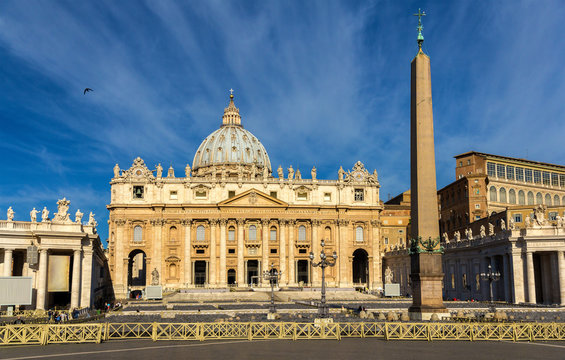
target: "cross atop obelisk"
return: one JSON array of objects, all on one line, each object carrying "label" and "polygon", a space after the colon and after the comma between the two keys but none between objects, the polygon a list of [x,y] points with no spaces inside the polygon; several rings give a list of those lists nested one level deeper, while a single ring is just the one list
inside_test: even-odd
[{"label": "cross atop obelisk", "polygon": [[417,40],[419,48],[420,49],[422,48],[422,44],[424,40],[424,37],[422,33],[423,28],[421,20],[422,16],[426,16],[425,12],[420,9],[418,9],[418,13],[414,14],[414,16],[418,16],[418,28],[417,26],[418,31],[418,35]]}]

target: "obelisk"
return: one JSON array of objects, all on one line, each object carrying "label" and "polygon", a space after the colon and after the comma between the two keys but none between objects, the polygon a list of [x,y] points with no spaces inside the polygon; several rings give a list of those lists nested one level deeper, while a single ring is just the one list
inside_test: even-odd
[{"label": "obelisk", "polygon": [[411,263],[411,272],[410,276],[412,284],[413,303],[409,310],[410,317],[415,320],[428,320],[436,312],[441,319],[447,312],[442,299],[442,283],[443,279],[442,262],[442,250],[439,243],[439,229],[434,144],[430,59],[422,50],[423,39],[421,17],[426,15],[419,10],[417,15],[418,19],[418,40],[419,50],[411,65],[411,245],[410,249]]}]

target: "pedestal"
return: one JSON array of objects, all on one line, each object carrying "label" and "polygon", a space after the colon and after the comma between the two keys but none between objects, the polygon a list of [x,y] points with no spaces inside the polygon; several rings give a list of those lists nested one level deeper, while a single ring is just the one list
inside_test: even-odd
[{"label": "pedestal", "polygon": [[429,320],[435,312],[440,319],[445,317],[449,317],[449,313],[443,303],[442,294],[442,284],[444,275],[442,269],[442,255],[438,253],[420,253],[411,255],[411,272],[410,276],[412,284],[413,300],[412,306],[408,309],[411,320]]}]

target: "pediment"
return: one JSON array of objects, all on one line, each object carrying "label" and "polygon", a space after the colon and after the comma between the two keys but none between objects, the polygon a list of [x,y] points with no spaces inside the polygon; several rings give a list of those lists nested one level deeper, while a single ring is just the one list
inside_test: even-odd
[{"label": "pediment", "polygon": [[218,206],[236,206],[255,207],[259,207],[263,206],[270,207],[274,206],[279,207],[285,207],[289,205],[285,202],[270,196],[258,190],[254,189],[250,189],[242,193],[218,203]]}]

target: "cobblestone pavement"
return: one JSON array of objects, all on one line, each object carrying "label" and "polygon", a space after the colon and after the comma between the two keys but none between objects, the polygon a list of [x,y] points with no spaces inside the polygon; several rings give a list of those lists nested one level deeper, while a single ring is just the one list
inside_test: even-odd
[{"label": "cobblestone pavement", "polygon": [[565,344],[557,342],[537,342],[533,343],[521,342],[477,342],[441,341],[428,342],[416,341],[388,341],[373,339],[344,339],[340,341],[332,340],[301,340],[297,341],[279,340],[250,341],[244,340],[192,342],[169,341],[155,342],[144,340],[111,341],[98,344],[77,344],[38,346],[6,346],[0,352],[0,359],[12,360],[37,359],[69,359],[78,360],[82,359],[97,360],[120,359],[153,360],[166,354],[167,358],[217,359],[325,359],[329,360],[338,359],[385,359],[389,360],[404,359],[415,359],[419,360],[432,359],[455,359],[459,360],[480,359],[514,360],[519,359],[563,359],[565,352]]}]

